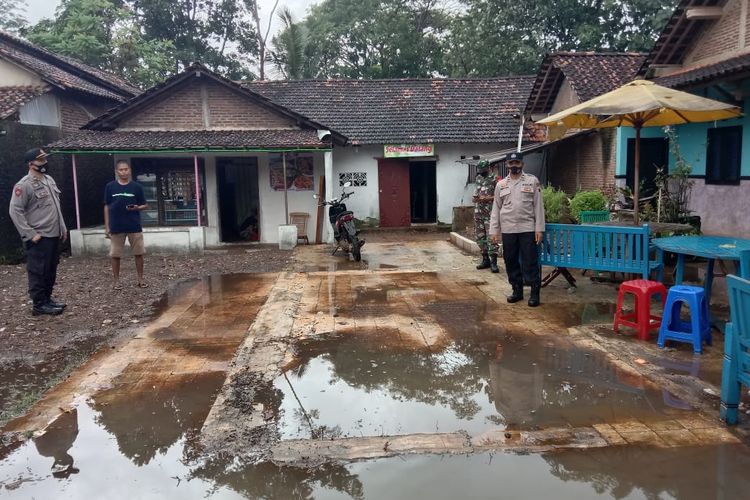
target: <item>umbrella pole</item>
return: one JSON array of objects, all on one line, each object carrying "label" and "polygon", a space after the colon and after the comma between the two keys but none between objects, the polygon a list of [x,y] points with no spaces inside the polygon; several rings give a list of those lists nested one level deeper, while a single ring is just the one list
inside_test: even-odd
[{"label": "umbrella pole", "polygon": [[639,177],[640,161],[640,141],[641,125],[636,123],[635,127],[636,139],[635,137],[634,153],[635,156],[634,161],[634,221],[637,226],[639,223],[639,189],[640,181]]}]

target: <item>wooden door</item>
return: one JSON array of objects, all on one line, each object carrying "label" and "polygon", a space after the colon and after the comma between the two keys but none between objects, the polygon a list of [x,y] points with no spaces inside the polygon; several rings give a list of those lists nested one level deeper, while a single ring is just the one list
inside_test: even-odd
[{"label": "wooden door", "polygon": [[409,164],[408,160],[398,159],[378,159],[380,227],[407,227],[411,225],[410,193],[410,183]]}]

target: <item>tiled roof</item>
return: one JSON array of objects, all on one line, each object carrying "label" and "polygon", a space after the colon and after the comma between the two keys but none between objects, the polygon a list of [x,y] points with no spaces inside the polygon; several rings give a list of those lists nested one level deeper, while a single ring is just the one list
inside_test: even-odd
[{"label": "tiled roof", "polygon": [[564,79],[567,80],[579,101],[583,102],[615,89],[633,80],[645,57],[645,53],[563,52],[547,55],[544,59],[535,80],[526,109],[527,114],[544,114],[550,112]]},{"label": "tiled roof", "polygon": [[320,140],[315,130],[297,130],[285,129],[281,130],[174,131],[100,131],[82,130],[48,145],[50,149],[61,151],[87,150],[92,151],[136,151],[238,149],[274,149],[297,148],[314,149],[327,148],[331,145]]},{"label": "tiled roof", "polygon": [[671,74],[654,79],[655,82],[664,86],[676,88],[713,80],[717,78],[729,76],[750,71],[750,54],[744,54],[723,61]]},{"label": "tiled roof", "polygon": [[396,142],[431,143],[507,143],[517,140],[519,123],[516,117],[523,110],[533,81],[533,76],[477,79],[409,79],[387,80],[325,80],[249,82],[243,85],[277,103],[336,130],[349,138],[352,144],[378,144]]},{"label": "tiled roof", "polygon": [[0,119],[4,119],[12,115],[24,104],[30,101],[36,97],[47,92],[50,88],[43,86],[12,86],[10,87],[0,87]]},{"label": "tiled roof", "polygon": [[104,114],[87,123],[83,128],[93,130],[115,130],[123,118],[138,112],[156,102],[175,88],[194,78],[208,79],[213,81],[243,95],[247,99],[252,101],[273,113],[291,118],[301,126],[314,130],[324,129],[328,128],[332,135],[335,143],[342,144],[346,143],[346,137],[342,136],[334,127],[314,121],[294,110],[272,101],[266,97],[237,83],[227,79],[210,70],[199,63],[194,63],[182,72],[173,76],[125,102],[111,109]]},{"label": "tiled roof", "polygon": [[58,88],[75,90],[96,96],[115,100],[120,102],[139,93],[139,89],[131,85],[120,78],[82,63],[74,59],[54,54],[44,49],[12,35],[6,32],[0,31],[0,56],[8,59],[36,73],[46,82]]},{"label": "tiled roof", "polygon": [[674,65],[682,63],[689,50],[695,43],[704,29],[715,20],[698,17],[687,18],[687,10],[692,7],[719,7],[726,4],[728,0],[680,0],[657,40],[645,59],[638,73],[641,76],[645,75],[649,67],[653,65]]}]

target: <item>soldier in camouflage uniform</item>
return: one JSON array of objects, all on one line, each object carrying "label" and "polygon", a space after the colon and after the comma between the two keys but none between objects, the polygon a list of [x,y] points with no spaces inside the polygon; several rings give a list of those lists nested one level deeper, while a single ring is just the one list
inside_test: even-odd
[{"label": "soldier in camouflage uniform", "polygon": [[498,244],[492,241],[489,237],[489,229],[495,189],[496,183],[496,177],[491,174],[489,162],[485,160],[481,160],[477,166],[476,186],[473,197],[473,201],[475,205],[474,216],[476,241],[479,246],[482,253],[482,261],[477,267],[477,269],[484,269],[491,268],[492,273],[498,273],[499,269],[497,265],[498,249]]}]

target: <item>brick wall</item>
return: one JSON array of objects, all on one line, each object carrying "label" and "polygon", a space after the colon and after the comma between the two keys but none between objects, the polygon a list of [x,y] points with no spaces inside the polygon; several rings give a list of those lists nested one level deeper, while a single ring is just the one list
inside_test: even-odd
[{"label": "brick wall", "polygon": [[121,123],[119,128],[124,128],[146,130],[197,130],[204,129],[201,92],[199,85],[195,84],[184,87],[169,95],[164,99],[148,106]]},{"label": "brick wall", "polygon": [[603,129],[581,137],[566,140],[551,148],[548,157],[548,163],[547,175],[550,184],[563,190],[571,196],[581,190],[603,189],[615,182],[615,129]]},{"label": "brick wall", "polygon": [[60,104],[61,126],[64,132],[71,132],[77,130],[94,118],[104,113],[108,108],[117,105],[115,101],[102,100],[97,102],[81,98],[76,98],[64,93],[59,93],[58,96]]},{"label": "brick wall", "polygon": [[248,98],[212,82],[207,88],[211,128],[228,129],[258,129],[281,128],[290,128],[295,126],[294,122],[287,118],[266,109],[254,103]]},{"label": "brick wall", "polygon": [[192,81],[187,85],[170,93],[162,100],[152,104],[120,124],[120,129],[159,130],[198,130],[205,129],[203,95],[200,87],[204,84],[207,103],[209,129],[252,129],[289,128],[295,125],[292,121],[268,110],[254,103],[247,97],[241,95],[217,83]]},{"label": "brick wall", "polygon": [[688,67],[707,59],[712,59],[722,55],[728,55],[740,49],[740,23],[748,22],[741,19],[741,0],[729,0],[725,6],[723,15],[718,21],[706,22],[706,26],[696,42],[692,51],[686,56],[684,66]]}]

